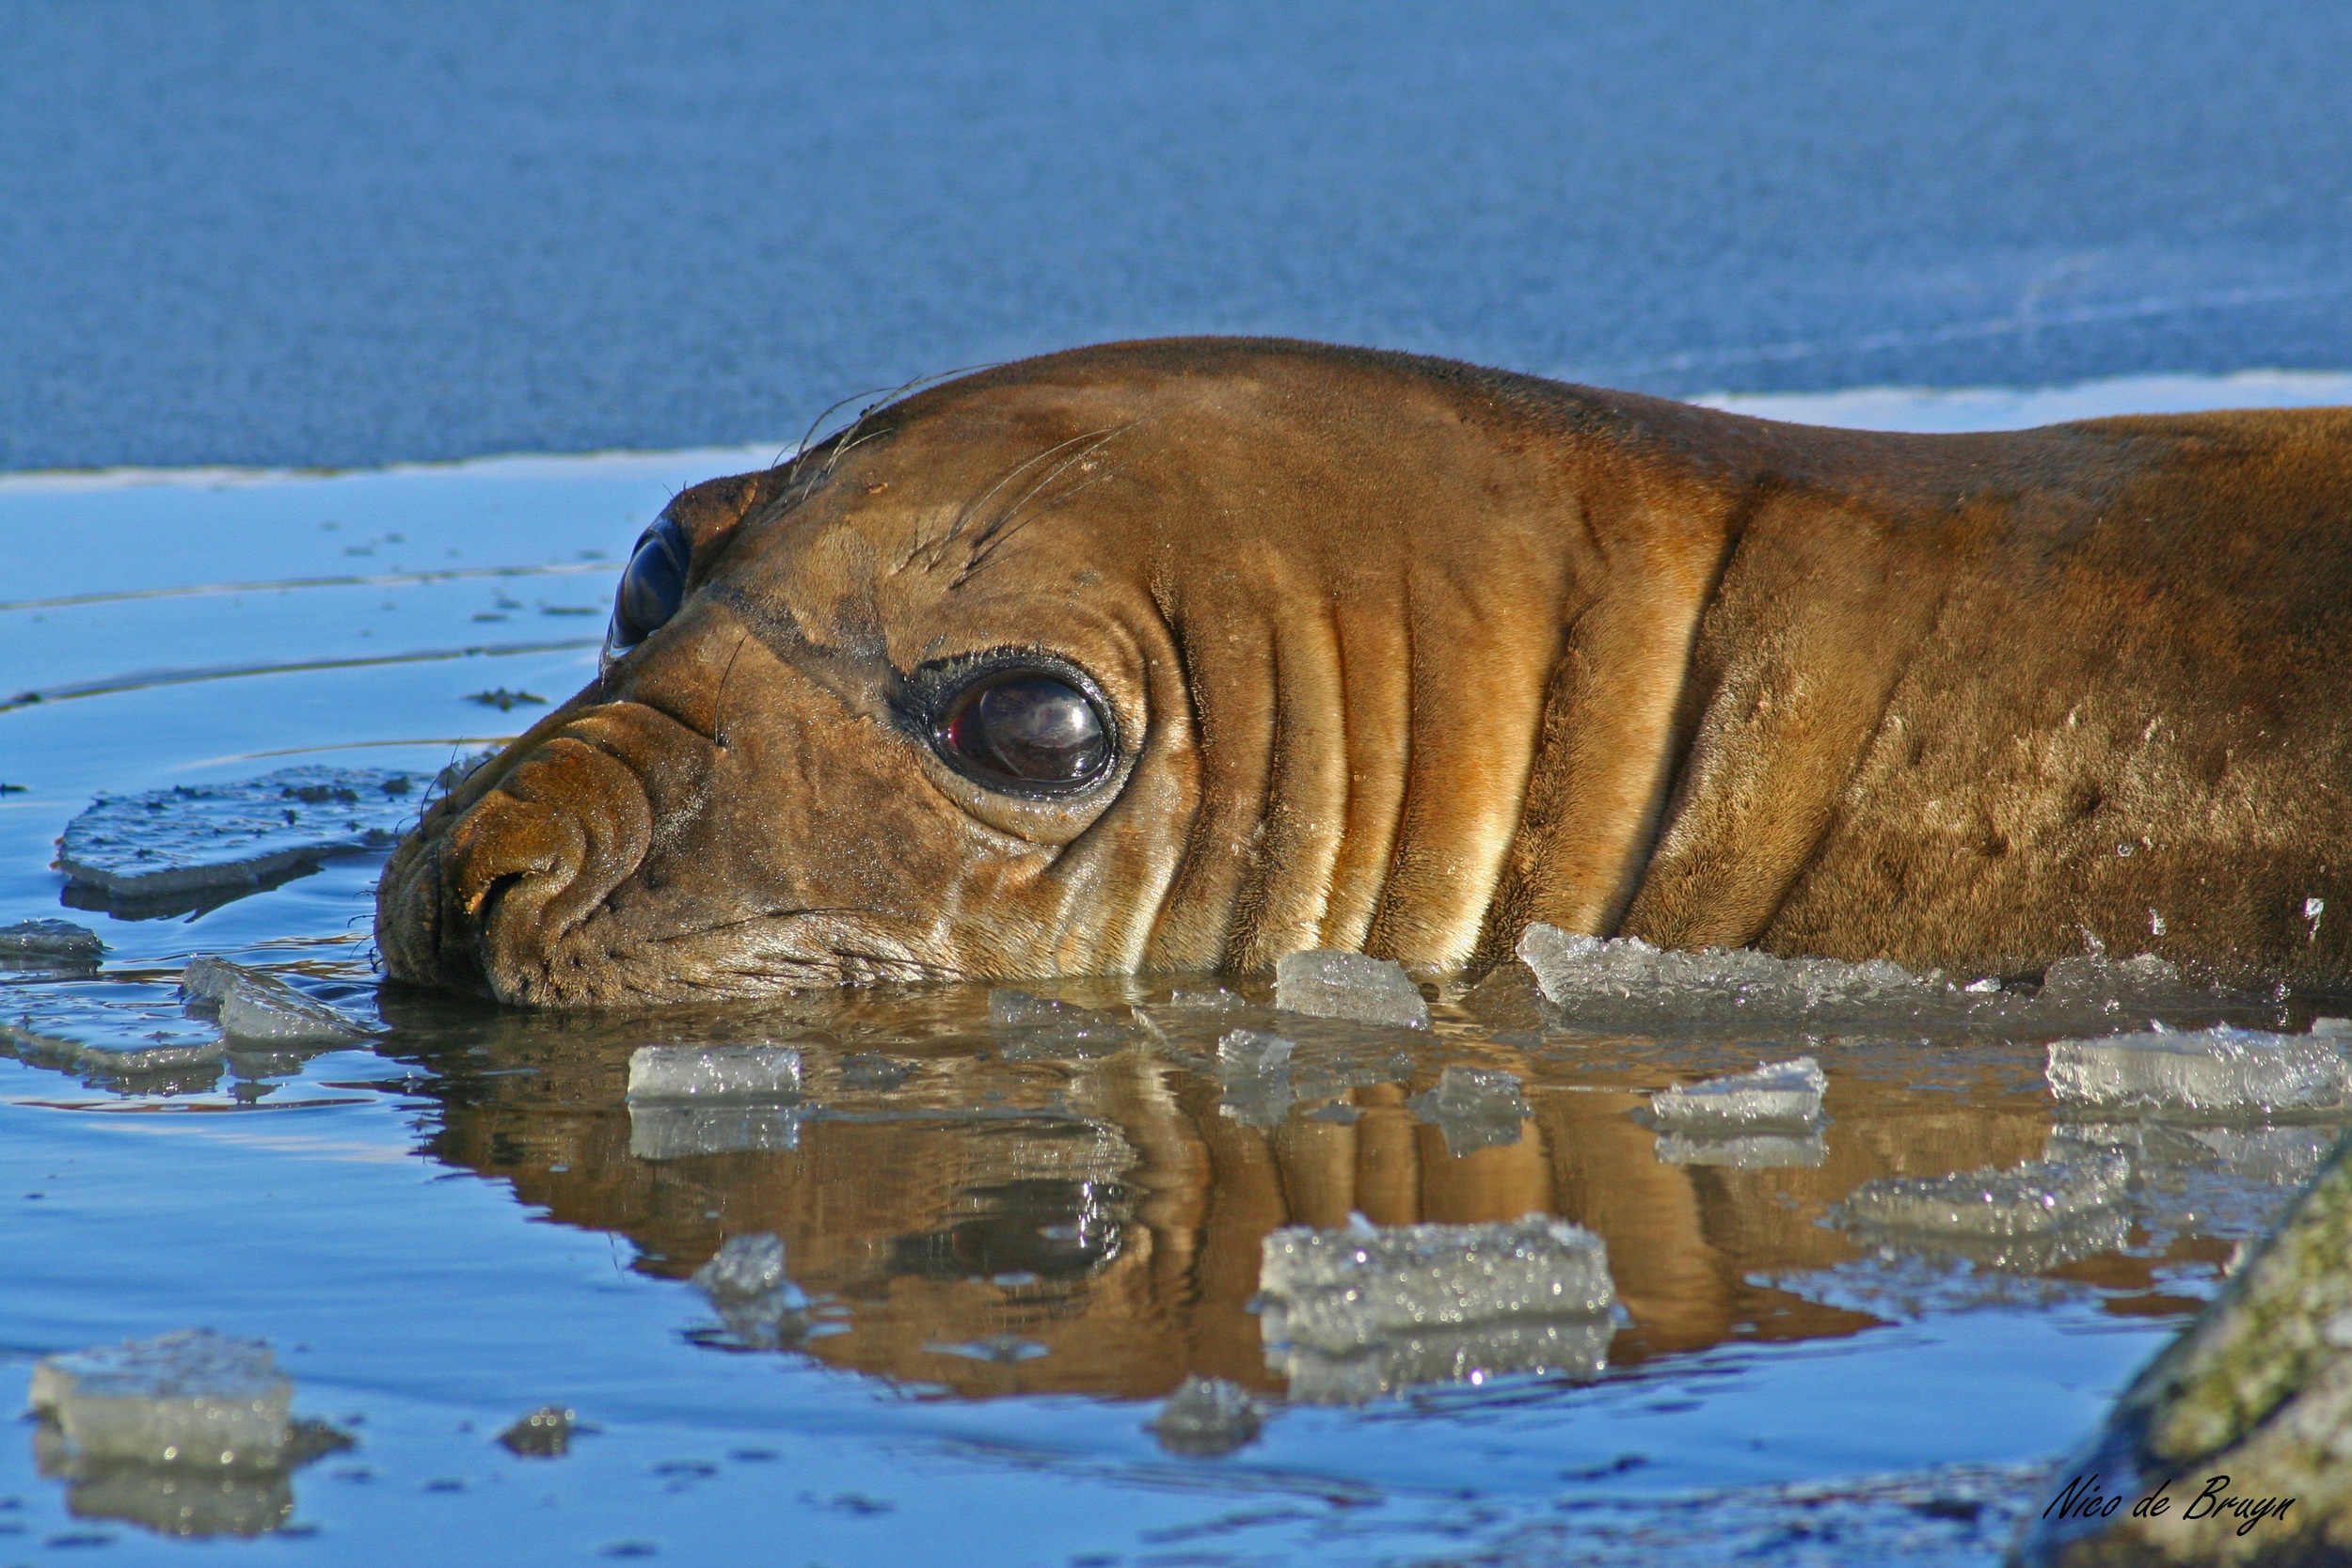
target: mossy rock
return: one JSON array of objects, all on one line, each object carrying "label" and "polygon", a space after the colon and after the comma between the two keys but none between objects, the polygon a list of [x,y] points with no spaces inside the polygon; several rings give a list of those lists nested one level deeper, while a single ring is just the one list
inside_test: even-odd
[{"label": "mossy rock", "polygon": [[[2058,1468],[2055,1489],[2094,1475],[2101,1498],[2121,1500],[2086,1518],[2080,1513],[2085,1485],[2077,1486],[2072,1512],[2055,1497],[2011,1560],[2016,1568],[2105,1568],[2108,1565],[2287,1565],[2352,1563],[2352,1139],[2345,1140],[2267,1240],[2190,1326],[2137,1376],[2093,1443]],[[2160,1514],[2140,1504],[2160,1488],[2169,1504]]]}]

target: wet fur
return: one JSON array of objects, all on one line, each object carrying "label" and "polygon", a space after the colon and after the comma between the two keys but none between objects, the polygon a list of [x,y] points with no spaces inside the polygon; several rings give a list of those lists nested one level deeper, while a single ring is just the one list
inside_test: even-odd
[{"label": "wet fur", "polygon": [[[1144,969],[1261,968],[1298,946],[1359,947],[1436,972],[1492,963],[1530,920],[1677,945],[1737,944],[1983,974],[2029,974],[2067,953],[2153,951],[2233,981],[2352,982],[2352,891],[2342,865],[2352,804],[2352,411],[2275,411],[2101,420],[2014,434],[1923,437],[1801,428],[1412,357],[1272,341],[1184,340],[1089,349],[987,371],[867,408],[849,429],[775,469],[696,486],[673,506],[696,552],[680,615],[435,808],[386,870],[377,931],[393,974],[535,1005],[617,1004],[930,976],[1015,978]],[[1009,805],[948,775],[892,705],[923,666],[1009,646],[1067,657],[1104,684],[1132,746],[1115,787],[1075,806]]]}]

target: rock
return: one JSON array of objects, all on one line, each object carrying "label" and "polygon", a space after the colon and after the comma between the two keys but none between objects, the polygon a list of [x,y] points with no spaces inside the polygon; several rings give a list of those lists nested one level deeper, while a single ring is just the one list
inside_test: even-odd
[{"label": "rock", "polygon": [[[2265,1243],[2243,1263],[2189,1327],[2139,1374],[2119,1401],[2101,1433],[2056,1472],[2049,1506],[2010,1560],[2019,1568],[2093,1568],[2167,1564],[2314,1564],[2352,1561],[2352,1143],[2345,1143]],[[2093,1487],[2099,1497],[2124,1499],[2111,1513],[2084,1513],[2087,1496]],[[2134,1506],[2161,1488],[2169,1504],[2160,1515]]]},{"label": "rock", "polygon": [[1428,1030],[1432,1020],[1426,999],[1400,964],[1358,953],[1318,949],[1289,954],[1278,960],[1275,1006],[1279,1009],[1317,1016]]}]

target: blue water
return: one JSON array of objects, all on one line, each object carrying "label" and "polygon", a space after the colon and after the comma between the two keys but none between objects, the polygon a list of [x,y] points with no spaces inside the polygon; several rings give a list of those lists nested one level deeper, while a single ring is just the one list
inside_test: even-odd
[{"label": "blue water", "polygon": [[0,10],[0,469],[119,464],[366,464],[505,451],[692,447],[789,436],[833,398],[956,367],[1115,337],[1217,330],[1331,338],[1669,392],[1905,385],[2044,384],[2103,374],[2351,364],[2352,10],[2315,0],[2229,8],[2182,0],[1599,4],[1502,0],[1368,5],[510,4],[19,0]]},{"label": "blue water", "polygon": [[[0,704],[1,759],[0,922],[65,913],[110,943],[103,980],[0,980],[0,1017],[119,1050],[181,1016],[177,968],[203,951],[269,967],[387,1029],[367,1046],[308,1057],[249,1053],[163,1083],[0,1063],[0,1405],[19,1402],[38,1356],[196,1325],[268,1340],[296,1385],[295,1407],[357,1440],[294,1475],[291,1517],[260,1539],[182,1542],[99,1507],[36,1465],[32,1427],[0,1434],[0,1563],[570,1562],[634,1553],[690,1563],[1137,1565],[1462,1561],[1992,1561],[2044,1477],[2292,1190],[2291,1179],[2188,1150],[2143,1159],[2125,1243],[2033,1275],[1948,1269],[1855,1248],[1817,1222],[1856,1180],[2033,1159],[2059,1131],[2032,1041],[1851,1037],[1812,1043],[1833,1077],[1828,1166],[1719,1172],[1661,1164],[1626,1111],[1650,1089],[1794,1048],[1794,1037],[1507,1040],[1455,1008],[1390,1088],[1358,1090],[1364,1127],[1403,1131],[1422,1218],[1511,1218],[1531,1168],[1503,1148],[1454,1159],[1394,1103],[1447,1062],[1503,1064],[1528,1079],[1551,1208],[1607,1235],[1627,1312],[1598,1382],[1514,1372],[1349,1407],[1285,1403],[1245,1307],[1258,1234],[1282,1208],[1311,1218],[1318,1128],[1295,1116],[1270,1140],[1218,1118],[1214,1085],[1177,1055],[1023,1064],[988,1054],[982,992],[813,1003],[801,1017],[822,1113],[790,1153],[640,1158],[614,1076],[628,1047],[677,1032],[773,1031],[773,1016],[566,1023],[376,993],[367,924],[377,861],[361,856],[192,917],[134,920],[61,907],[52,841],[94,793],[247,777],[296,762],[432,769],[530,720],[468,700],[494,687],[561,700],[587,675],[616,556],[678,484],[767,460],[775,444],[745,449],[318,475],[215,472],[0,479],[0,529],[14,568],[0,612]],[[1115,1243],[1041,1286],[908,1260],[974,1216],[1037,1233],[1058,1201],[1047,1132],[1076,1118],[1111,1147],[1153,1149],[1159,1117],[1213,1152],[1155,1199],[1114,1171]],[[687,1275],[725,1236],[773,1229],[824,1328],[797,1351],[730,1349]],[[1271,1410],[1262,1441],[1220,1461],[1166,1453],[1143,1425],[1186,1370],[1247,1381]],[[1881,423],[2027,418],[2050,396],[2099,410],[2245,400],[2249,383],[2115,383],[2051,394],[1865,399]],[[551,1402],[593,1424],[563,1459],[516,1458],[490,1441],[509,1421]],[[1014,1331],[1048,1352],[1002,1368],[933,1349]],[[858,1086],[840,1065],[856,1050],[913,1066],[903,1086]],[[2265,401],[2341,398],[2339,379],[2264,381]],[[1158,982],[1073,984],[1085,1001],[1157,1000]],[[1922,1513],[1917,1503],[1958,1495],[1986,1501],[1975,1523]],[[1046,1196],[1004,1198],[1003,1170],[1024,1171]]]}]

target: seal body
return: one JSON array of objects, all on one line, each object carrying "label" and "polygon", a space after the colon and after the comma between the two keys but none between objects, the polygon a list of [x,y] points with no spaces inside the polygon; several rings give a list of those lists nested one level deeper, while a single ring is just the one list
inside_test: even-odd
[{"label": "seal body", "polygon": [[1491,964],[1530,921],[1675,946],[1734,945],[2014,976],[2087,948],[2153,953],[2231,980],[2352,981],[2352,410],[2114,419],[2019,433],[1923,437],[1790,426],[1422,358],[1274,341],[1178,340],[1077,350],[964,377],[881,407],[787,466],[690,489],[633,561],[602,675],[435,806],[386,868],[376,928],[392,974],[536,1005],[624,1004],[882,980],[1263,967],[1301,947],[1359,948],[1433,973]]}]

